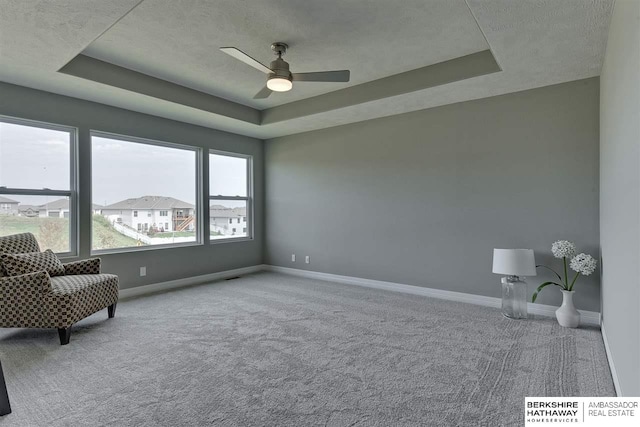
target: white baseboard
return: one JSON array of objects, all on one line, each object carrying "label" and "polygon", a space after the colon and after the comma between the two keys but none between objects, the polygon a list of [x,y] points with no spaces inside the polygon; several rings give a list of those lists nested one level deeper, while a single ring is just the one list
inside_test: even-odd
[{"label": "white baseboard", "polygon": [[124,289],[120,289],[119,298],[123,299],[180,288],[188,286],[206,283],[261,271],[265,269],[265,265],[256,265],[254,266],[246,267],[232,270],[228,270],[209,274],[180,279]]},{"label": "white baseboard", "polygon": [[[120,290],[120,298],[124,299],[199,284],[210,282],[266,270],[291,275],[327,281],[360,286],[454,301],[496,308],[501,308],[501,299],[493,297],[443,290],[383,281],[324,273],[270,265],[257,265],[248,267],[169,281]],[[528,303],[528,312],[532,314],[553,317],[558,307],[540,304]],[[592,325],[600,325],[600,313],[580,310],[582,323]]]},{"label": "white baseboard", "polygon": [[[473,304],[497,308],[501,308],[501,299],[499,298],[423,287],[390,282],[324,273],[270,265],[264,265],[265,270],[297,276],[366,287],[429,297]],[[528,303],[528,313],[550,317],[554,317],[558,307],[548,305],[533,303]],[[600,325],[600,313],[589,311],[579,310],[581,314],[581,322],[585,324],[594,325]]]},{"label": "white baseboard", "polygon": [[610,350],[607,338],[605,326],[605,322],[601,322],[601,331],[603,339],[605,351],[608,362],[610,369],[617,397],[618,396],[624,396],[621,389],[617,373]]}]

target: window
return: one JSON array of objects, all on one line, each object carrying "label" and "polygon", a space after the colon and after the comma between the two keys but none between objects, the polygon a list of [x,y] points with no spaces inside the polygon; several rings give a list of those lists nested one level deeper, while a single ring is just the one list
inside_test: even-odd
[{"label": "window", "polygon": [[42,249],[51,249],[55,252],[64,255],[73,255],[77,254],[76,159],[76,132],[73,128],[18,119],[0,117],[0,202],[2,206],[0,213],[0,236],[29,232],[35,235]]},{"label": "window", "polygon": [[168,216],[168,211],[164,210],[165,211],[161,210],[159,214],[159,216],[164,217]]},{"label": "window", "polygon": [[[201,242],[198,212],[199,202],[201,152],[199,148],[136,138],[113,135],[92,131],[92,186],[93,202],[102,204],[101,212],[93,215],[92,251],[99,251],[148,249],[179,245],[190,245]],[[175,213],[164,226],[152,220],[143,220],[138,216],[150,218],[156,208],[168,217],[169,210]]]},{"label": "window", "polygon": [[[210,219],[210,241],[215,242],[233,238],[251,238],[252,177],[252,156],[214,151],[210,151],[209,158],[209,179],[210,195],[209,199]],[[250,221],[242,233],[237,232],[236,228],[231,228],[235,217],[240,224],[240,217],[247,217]]]}]

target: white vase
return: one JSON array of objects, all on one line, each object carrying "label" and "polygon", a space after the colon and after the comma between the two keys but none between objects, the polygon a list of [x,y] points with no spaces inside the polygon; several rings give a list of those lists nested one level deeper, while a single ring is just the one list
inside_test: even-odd
[{"label": "white vase", "polygon": [[563,297],[562,305],[556,311],[556,317],[558,322],[561,326],[571,328],[575,328],[579,326],[580,320],[580,314],[574,305],[573,301],[573,297],[574,291],[561,290]]}]

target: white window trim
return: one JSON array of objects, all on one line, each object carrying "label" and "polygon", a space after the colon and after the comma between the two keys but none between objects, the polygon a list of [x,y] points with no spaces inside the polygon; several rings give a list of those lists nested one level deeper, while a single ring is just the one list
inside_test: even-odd
[{"label": "white window trim", "polygon": [[93,248],[93,232],[91,232],[92,239],[91,244],[91,255],[148,251],[185,247],[196,246],[200,246],[204,244],[204,217],[203,219],[204,206],[202,194],[203,170],[203,150],[201,147],[131,136],[95,130],[90,130],[91,143],[90,145],[93,149],[93,137],[97,137],[120,140],[122,141],[178,149],[195,152],[196,156],[196,193],[194,214],[196,214],[196,241],[190,242],[156,245],[139,246],[97,250]]},{"label": "white window trim", "polygon": [[69,251],[56,253],[62,258],[78,257],[79,215],[78,184],[78,129],[74,127],[43,122],[0,115],[0,122],[45,129],[69,132],[70,136],[70,181],[69,190],[56,190],[45,188],[39,190],[18,188],[0,187],[0,195],[50,196],[63,197],[69,197]]},{"label": "white window trim", "polygon": [[[247,160],[247,186],[246,197],[238,196],[227,196],[219,195],[213,196],[209,193],[209,202],[207,205],[207,219],[210,223],[210,205],[212,200],[232,200],[245,201],[247,209],[246,215],[247,217],[247,236],[233,237],[217,239],[211,239],[211,235],[207,236],[210,244],[220,244],[255,240],[254,237],[253,190],[253,155],[209,149],[209,154],[240,158]],[[209,169],[211,168],[209,158]],[[211,194],[211,189],[208,190]]]}]

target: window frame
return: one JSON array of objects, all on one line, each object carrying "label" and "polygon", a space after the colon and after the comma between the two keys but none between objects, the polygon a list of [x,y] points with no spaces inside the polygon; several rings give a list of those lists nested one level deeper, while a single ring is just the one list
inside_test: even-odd
[{"label": "window frame", "polygon": [[206,207],[207,211],[207,219],[209,222],[209,230],[210,228],[210,209],[211,201],[218,200],[246,201],[247,232],[245,236],[235,237],[231,236],[227,238],[215,239],[211,239],[210,230],[208,238],[210,244],[220,244],[254,240],[254,225],[253,200],[254,196],[253,191],[254,187],[253,182],[253,155],[231,152],[213,149],[209,149],[209,154],[246,159],[246,182],[247,183],[246,196],[238,196],[212,195],[210,185],[211,179],[209,175],[211,168],[211,157],[208,158],[209,171],[207,170],[209,188],[208,203]]},{"label": "window frame", "polygon": [[[93,221],[91,221],[91,247],[90,251],[91,255],[95,255],[134,252],[159,250],[195,246],[200,246],[204,244],[204,219],[203,215],[204,211],[203,194],[203,151],[202,147],[190,145],[132,136],[96,130],[91,129],[90,134],[91,164],[93,164],[93,137],[119,140],[125,142],[149,145],[170,148],[194,152],[196,156],[195,181],[195,205],[194,212],[196,216],[196,240],[192,242],[173,243],[157,245],[136,246],[106,249],[93,249]],[[93,184],[91,188],[91,201],[93,204]],[[93,183],[93,171],[90,180]]]},{"label": "window frame", "polygon": [[69,148],[69,165],[70,169],[69,174],[69,190],[55,190],[46,188],[40,189],[12,188],[13,187],[0,186],[0,195],[8,195],[69,197],[69,251],[65,252],[57,252],[56,254],[63,258],[77,257],[79,253],[79,199],[78,194],[79,190],[78,167],[79,163],[78,156],[78,127],[62,125],[39,121],[8,116],[0,115],[0,122],[30,127],[66,132],[70,133]]}]

